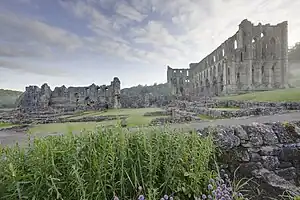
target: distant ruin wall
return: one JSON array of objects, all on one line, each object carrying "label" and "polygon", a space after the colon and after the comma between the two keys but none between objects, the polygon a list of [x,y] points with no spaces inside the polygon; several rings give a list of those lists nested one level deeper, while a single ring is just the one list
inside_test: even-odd
[{"label": "distant ruin wall", "polygon": [[198,63],[191,63],[188,69],[174,69],[168,66],[167,73],[168,82],[173,89],[173,94],[180,95],[185,95],[181,92],[189,90],[189,95],[196,96],[214,96],[243,93],[254,91],[262,91],[289,87],[288,80],[288,25],[287,21],[274,25],[267,24],[263,25],[260,23],[256,26],[246,19],[239,24],[239,29],[236,33]]},{"label": "distant ruin wall", "polygon": [[16,107],[24,111],[29,111],[34,112],[43,110],[56,109],[64,110],[66,111],[80,109],[100,109],[105,107],[114,108],[121,108],[120,99],[120,81],[116,76],[110,85],[106,85],[98,86],[94,84],[87,87],[70,87],[66,88],[66,86],[56,87],[53,92],[47,84],[43,84],[40,89],[38,86],[28,86],[23,94],[19,98],[16,103]]}]

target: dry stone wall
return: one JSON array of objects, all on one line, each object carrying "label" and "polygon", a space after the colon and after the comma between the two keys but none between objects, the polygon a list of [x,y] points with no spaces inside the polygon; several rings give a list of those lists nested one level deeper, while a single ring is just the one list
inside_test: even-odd
[{"label": "dry stone wall", "polygon": [[[174,101],[168,106],[172,107],[176,107],[180,110],[184,110],[188,112],[192,112],[200,115],[204,115],[209,116],[215,118],[232,118],[248,116],[260,116],[278,114],[286,113],[295,111],[300,110],[300,102],[259,102],[237,101],[229,100],[223,101],[213,100],[209,100],[195,101],[192,102],[188,101]],[[233,109],[226,109],[231,108]]]},{"label": "dry stone wall", "polygon": [[254,177],[256,181],[260,184],[260,188],[268,193],[262,193],[258,199],[264,199],[263,195],[270,197],[277,197],[285,191],[289,191],[294,194],[300,194],[300,122],[284,123],[275,122],[264,124],[254,123],[250,125],[234,126],[217,126],[196,130],[202,136],[213,135],[215,143],[222,152],[219,161],[231,175],[239,166],[238,175],[242,177]]}]

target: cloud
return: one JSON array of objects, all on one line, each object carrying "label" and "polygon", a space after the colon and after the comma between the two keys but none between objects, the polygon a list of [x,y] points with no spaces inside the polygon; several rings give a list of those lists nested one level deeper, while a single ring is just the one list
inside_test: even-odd
[{"label": "cloud", "polygon": [[12,60],[8,60],[0,59],[0,69],[7,69],[21,72],[25,73],[23,72],[34,74],[52,76],[66,76],[67,74],[66,72],[60,69],[55,68],[57,67],[48,68],[41,66],[37,66],[33,64],[24,64],[24,62]]},{"label": "cloud", "polygon": [[144,19],[148,16],[141,13],[127,3],[125,2],[121,2],[117,4],[116,5],[116,13],[120,15],[128,18],[129,19],[140,22],[144,20]]},{"label": "cloud", "polygon": [[[173,67],[188,67],[190,62],[198,62],[236,32],[241,21],[247,18],[255,24],[259,22],[274,24],[289,20],[289,41],[291,45],[299,40],[298,36],[300,32],[300,18],[296,8],[300,6],[300,2],[292,0],[255,0],[251,1],[241,0],[163,0],[125,0],[121,2],[116,0],[59,0],[59,7],[51,8],[57,11],[57,16],[49,15],[49,7],[43,6],[42,1],[33,1],[39,5],[39,12],[29,13],[24,10],[0,12],[0,57],[7,58],[5,65],[17,70],[23,67],[34,72],[38,65],[27,61],[31,59],[45,63],[50,61],[62,60],[72,70],[72,63],[84,58],[105,67],[102,61],[111,59],[118,66],[128,65],[143,68],[143,72],[147,73],[156,69],[162,74],[167,64]],[[18,58],[23,58],[21,66]],[[39,68],[36,73],[44,73]],[[156,77],[148,78],[153,81]],[[48,72],[54,76],[54,72]],[[65,19],[70,20],[67,24]]]},{"label": "cloud", "polygon": [[[4,13],[0,13],[0,26],[1,24],[0,34],[1,36],[0,41],[5,41],[5,45],[1,46],[0,51],[2,56],[8,55],[12,57],[15,53],[16,56],[27,55],[37,55],[39,56],[44,55],[48,55],[45,52],[51,52],[51,49],[62,49],[67,52],[71,52],[82,46],[83,44],[82,40],[75,34],[66,31],[60,28],[49,25],[40,21],[24,17],[25,16],[19,16],[11,12]],[[16,47],[18,46],[22,49]]]}]

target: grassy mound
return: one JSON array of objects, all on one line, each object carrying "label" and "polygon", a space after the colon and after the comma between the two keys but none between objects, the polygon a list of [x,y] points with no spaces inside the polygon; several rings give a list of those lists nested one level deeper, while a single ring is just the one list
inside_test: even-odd
[{"label": "grassy mound", "polygon": [[295,101],[300,101],[300,88],[291,88],[289,89],[285,89],[269,91],[259,92],[249,93],[241,95],[229,96],[219,97],[219,99],[224,100],[238,100],[259,101],[280,102],[284,101],[288,101],[293,102],[291,101],[297,102]]},{"label": "grassy mound", "polygon": [[[136,199],[139,194],[143,194],[150,200],[159,199],[164,194],[174,193],[181,199],[186,199],[194,194],[199,195],[206,190],[208,181],[212,176],[210,164],[215,152],[215,148],[210,137],[200,138],[196,133],[188,134],[160,129],[148,129],[146,133],[139,130],[130,133],[124,129],[117,127],[112,129],[98,130],[87,134],[75,135],[70,134],[59,136],[50,136],[43,139],[36,139],[31,147],[27,150],[18,147],[2,149],[2,158],[0,162],[0,199],[12,200],[19,199],[74,199],[97,200],[112,199],[115,193],[120,199]],[[143,189],[138,192],[139,185]]]}]

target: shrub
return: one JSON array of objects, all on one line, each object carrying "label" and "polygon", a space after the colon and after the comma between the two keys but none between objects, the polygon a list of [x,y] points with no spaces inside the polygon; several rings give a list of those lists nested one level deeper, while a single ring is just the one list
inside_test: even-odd
[{"label": "shrub", "polygon": [[[1,149],[2,159],[0,159],[0,199],[12,200],[19,199],[72,199],[97,200],[112,199],[113,196],[117,196],[121,199],[137,199],[139,194],[143,194],[150,200],[158,199],[165,194],[174,194],[181,199],[191,198],[195,194],[202,194],[205,190],[210,178],[214,175],[210,165],[215,153],[215,148],[211,137],[201,138],[196,133],[188,134],[177,131],[172,131],[165,129],[155,128],[144,130],[129,131],[118,127],[106,129],[100,127],[96,131],[77,135],[70,134],[58,136],[51,136],[41,139],[36,139],[27,150],[18,146]],[[142,191],[137,190],[142,187]]]}]

